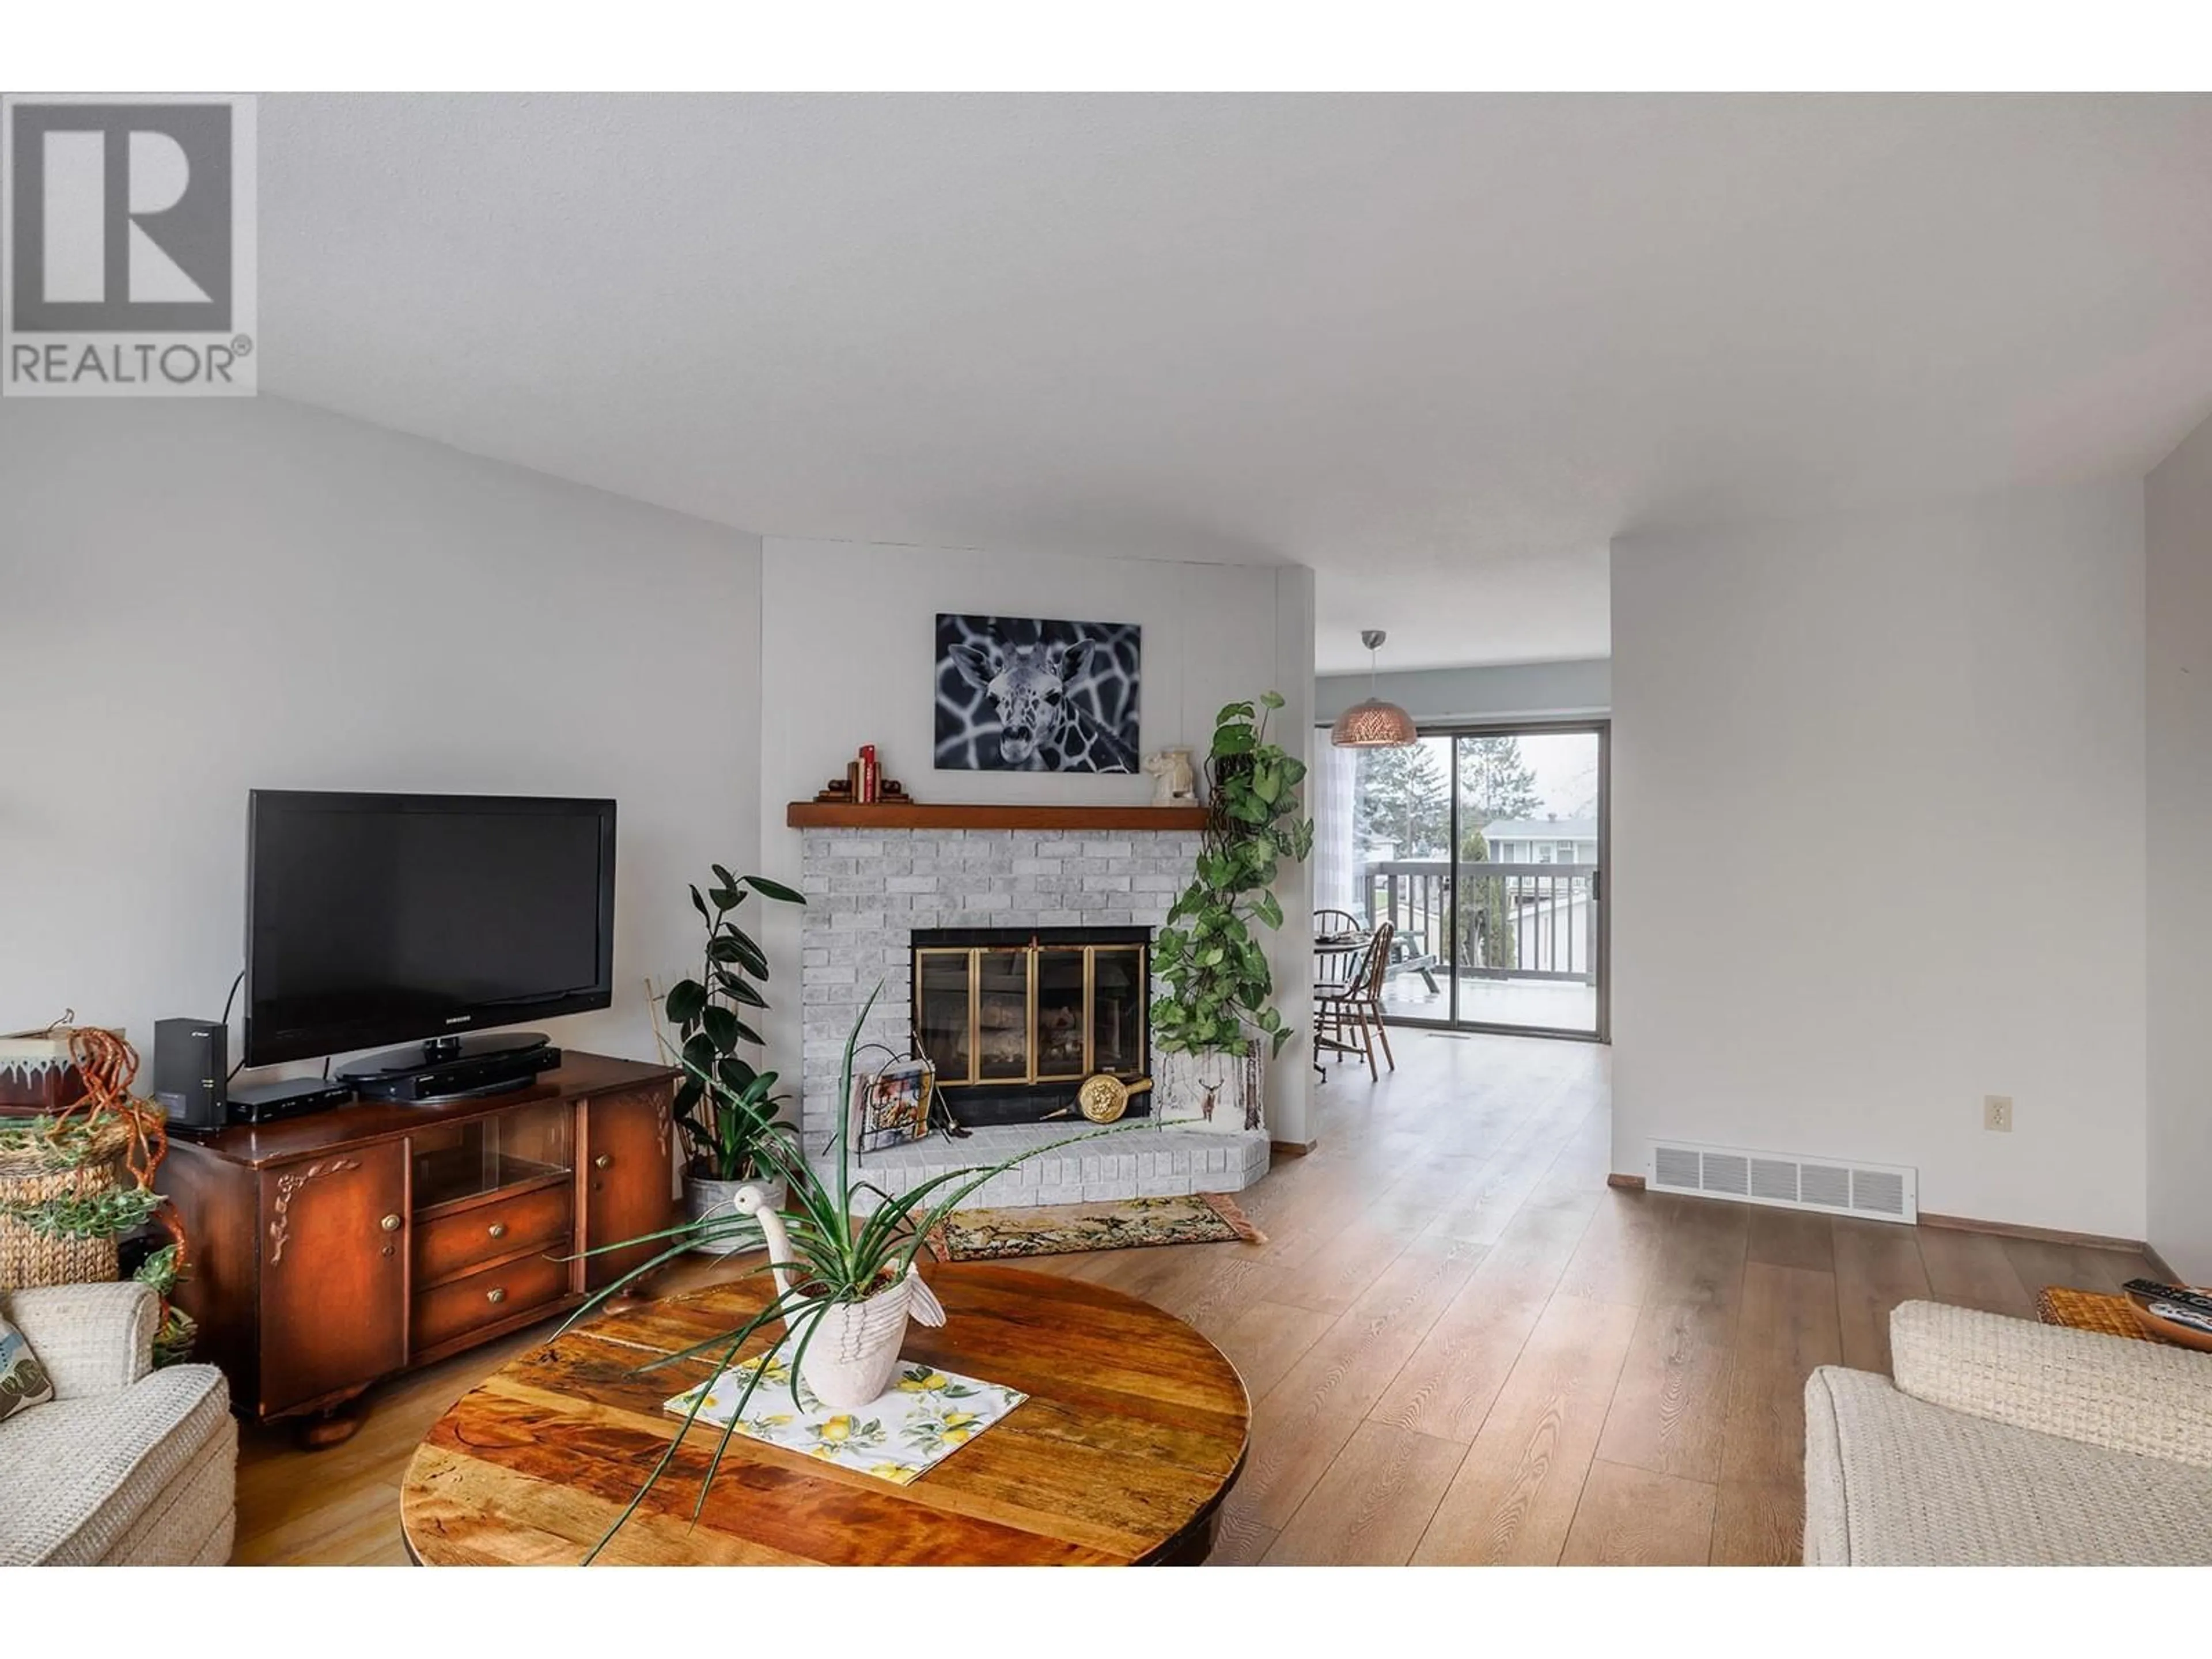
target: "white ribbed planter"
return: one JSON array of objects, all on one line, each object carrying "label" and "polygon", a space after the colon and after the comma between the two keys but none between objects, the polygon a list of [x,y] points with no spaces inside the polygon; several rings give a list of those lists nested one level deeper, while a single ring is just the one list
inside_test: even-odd
[{"label": "white ribbed planter", "polygon": [[[850,1410],[870,1404],[888,1390],[895,1376],[909,1318],[933,1327],[945,1324],[944,1309],[921,1276],[918,1266],[911,1264],[902,1279],[858,1303],[834,1304],[785,1321],[795,1356],[803,1340],[806,1352],[799,1362],[799,1382],[824,1405],[835,1410]],[[793,1287],[785,1264],[796,1265],[781,1216],[768,1204],[760,1185],[745,1183],[732,1201],[738,1212],[757,1215],[767,1244],[778,1295],[789,1297]]]},{"label": "white ribbed planter", "polygon": [[889,1390],[896,1376],[910,1318],[920,1317],[925,1323],[943,1324],[945,1316],[915,1268],[910,1267],[905,1279],[859,1304],[836,1304],[788,1322],[794,1353],[804,1338],[806,1350],[800,1365],[800,1381],[823,1405],[836,1410],[851,1410],[870,1404]]}]

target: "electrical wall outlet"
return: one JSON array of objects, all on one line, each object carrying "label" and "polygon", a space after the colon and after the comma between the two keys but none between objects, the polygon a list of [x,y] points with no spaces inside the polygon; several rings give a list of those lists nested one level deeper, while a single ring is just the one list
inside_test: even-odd
[{"label": "electrical wall outlet", "polygon": [[2010,1096],[1991,1094],[1984,1097],[1984,1127],[1987,1131],[2010,1133],[2014,1127],[2014,1102]]}]

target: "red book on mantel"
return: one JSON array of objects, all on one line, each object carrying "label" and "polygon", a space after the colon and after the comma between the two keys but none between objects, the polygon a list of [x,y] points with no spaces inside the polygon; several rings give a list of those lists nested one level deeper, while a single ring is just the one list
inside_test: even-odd
[{"label": "red book on mantel", "polygon": [[875,744],[863,744],[860,750],[860,788],[858,799],[861,803],[874,804],[878,800],[880,791],[880,775]]}]

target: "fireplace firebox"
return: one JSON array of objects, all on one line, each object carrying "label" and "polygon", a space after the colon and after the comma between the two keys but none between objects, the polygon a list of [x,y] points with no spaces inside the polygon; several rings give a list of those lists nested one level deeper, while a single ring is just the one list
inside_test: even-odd
[{"label": "fireplace firebox", "polygon": [[[1033,1121],[1073,1107],[1078,1085],[1099,1072],[1132,1081],[1148,1074],[1149,927],[915,930],[911,935],[914,1034],[955,1117],[966,1127]],[[1130,1116],[1148,1115],[1150,1097],[1139,1093],[1127,1103]]]}]

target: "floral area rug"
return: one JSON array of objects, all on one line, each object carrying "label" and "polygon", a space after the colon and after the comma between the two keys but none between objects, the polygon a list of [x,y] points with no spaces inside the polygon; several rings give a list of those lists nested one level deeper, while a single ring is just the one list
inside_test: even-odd
[{"label": "floral area rug", "polygon": [[930,1233],[926,1242],[939,1261],[991,1260],[1210,1242],[1265,1243],[1265,1236],[1223,1194],[1130,1199],[1084,1205],[958,1211]]},{"label": "floral area rug", "polygon": [[[1028,1400],[1022,1392],[918,1364],[902,1364],[894,1388],[870,1405],[850,1412],[833,1413],[791,1376],[785,1344],[758,1359],[744,1361],[664,1403],[665,1411],[684,1418],[699,1401],[696,1422],[721,1426],[735,1421],[736,1432],[752,1439],[799,1452],[901,1486],[909,1484]],[[748,1398],[744,1389],[755,1370],[768,1368]]]}]

